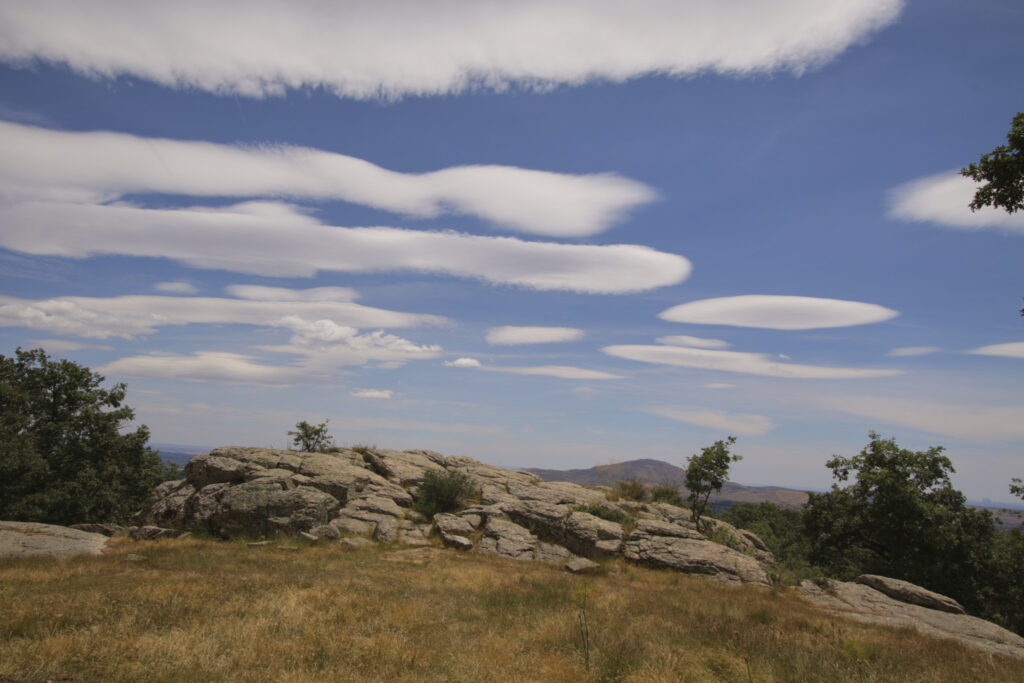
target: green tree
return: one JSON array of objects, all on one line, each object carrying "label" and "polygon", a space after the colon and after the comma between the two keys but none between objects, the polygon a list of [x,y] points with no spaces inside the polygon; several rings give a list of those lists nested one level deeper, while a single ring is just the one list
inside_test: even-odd
[{"label": "green tree", "polygon": [[727,479],[731,463],[741,460],[742,456],[730,454],[730,446],[736,442],[736,437],[730,436],[725,440],[716,441],[712,446],[703,448],[700,455],[694,454],[688,458],[684,484],[689,493],[688,500],[691,510],[692,518],[699,531],[701,518],[707,510],[711,493],[720,491]]},{"label": "green tree", "polygon": [[122,434],[122,429],[135,418],[132,408],[122,405],[126,391],[124,383],[105,390],[101,385],[105,378],[69,360],[51,360],[42,349],[24,351],[19,347],[12,358],[0,355],[0,519],[64,524],[96,522],[126,523],[156,485],[178,475],[174,465],[165,465],[154,451],[146,446],[150,434],[144,425]]},{"label": "green tree", "polygon": [[1018,496],[1024,499],[1024,482],[1019,478],[1013,478],[1009,488],[1011,494]]},{"label": "green tree", "polygon": [[293,437],[293,445],[297,446],[303,452],[321,452],[334,445],[333,438],[329,436],[327,428],[328,419],[322,423],[314,425],[302,420],[296,424],[296,431],[289,431],[288,435]]},{"label": "green tree", "polygon": [[1020,112],[1013,118],[1010,131],[1007,135],[1007,144],[997,147],[991,152],[983,155],[978,162],[961,169],[960,174],[982,184],[977,190],[969,207],[974,211],[986,206],[1001,208],[1011,214],[1024,207],[1024,112]]},{"label": "green tree", "polygon": [[871,431],[869,445],[854,458],[834,457],[826,464],[836,481],[829,492],[811,495],[804,511],[804,522],[810,543],[810,560],[845,580],[862,573],[874,573],[907,580],[958,599],[966,608],[979,612],[986,600],[996,528],[990,512],[969,508],[962,493],[953,488],[948,476],[955,471],[940,446],[917,452],[899,448],[893,439],[883,439]]}]

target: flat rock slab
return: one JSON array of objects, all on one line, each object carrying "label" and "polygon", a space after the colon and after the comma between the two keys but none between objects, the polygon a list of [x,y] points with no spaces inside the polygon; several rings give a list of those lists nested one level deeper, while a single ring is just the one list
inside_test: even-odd
[{"label": "flat rock slab", "polygon": [[43,556],[58,558],[80,555],[100,555],[109,538],[102,534],[42,523],[0,521],[0,556],[16,557]]}]

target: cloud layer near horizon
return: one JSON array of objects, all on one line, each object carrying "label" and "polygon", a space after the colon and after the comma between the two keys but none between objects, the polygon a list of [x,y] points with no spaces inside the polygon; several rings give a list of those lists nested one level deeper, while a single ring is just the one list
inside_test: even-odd
[{"label": "cloud layer near horizon", "polygon": [[798,379],[846,379],[875,378],[902,374],[901,370],[833,367],[805,365],[779,362],[767,354],[670,346],[642,345],[611,345],[601,350],[608,355],[646,363],[732,372],[771,377]]},{"label": "cloud layer near horizon", "polygon": [[702,408],[666,405],[650,407],[648,412],[677,421],[718,430],[724,432],[746,436],[758,436],[763,435],[774,429],[775,425],[772,420],[764,416],[754,414],[732,413]]},{"label": "cloud layer near horizon", "polygon": [[503,326],[488,329],[486,336],[487,343],[493,345],[516,345],[571,342],[581,339],[585,334],[584,330],[569,327],[531,326]]},{"label": "cloud layer near horizon", "polygon": [[109,78],[128,74],[169,86],[256,97],[281,94],[288,88],[321,87],[343,97],[367,98],[456,93],[471,88],[504,89],[512,85],[541,89],[563,84],[576,85],[598,79],[619,82],[654,72],[680,76],[710,71],[732,75],[779,70],[798,72],[826,61],[897,19],[905,0],[781,0],[681,1],[636,0],[628,4],[610,0],[530,0],[512,3],[481,3],[468,0],[432,4],[411,0],[382,3],[369,0],[312,4],[265,0],[256,9],[239,2],[140,3],[129,0],[36,2],[11,0],[0,4],[0,59],[20,66],[37,60],[63,65],[89,76]]},{"label": "cloud layer near horizon", "polygon": [[459,368],[468,368],[485,371],[524,375],[549,376],[563,379],[584,380],[604,380],[623,379],[622,375],[571,366],[550,365],[540,366],[497,366],[485,365],[473,358],[462,357],[453,361],[445,361],[444,366]]},{"label": "cloud layer near horizon", "polygon": [[323,199],[342,200],[415,217],[435,217],[447,212],[471,215],[524,232],[564,238],[588,236],[605,231],[631,209],[656,198],[656,192],[644,184],[612,174],[573,175],[498,165],[458,166],[420,174],[393,172],[358,158],[315,149],[283,145],[243,146],[142,137],[114,132],[66,132],[0,121],[0,195],[11,201],[60,200],[100,204],[137,192],[204,197]]}]

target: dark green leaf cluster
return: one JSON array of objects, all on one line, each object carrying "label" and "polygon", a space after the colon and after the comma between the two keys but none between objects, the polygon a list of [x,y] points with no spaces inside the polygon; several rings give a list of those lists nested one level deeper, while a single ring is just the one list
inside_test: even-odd
[{"label": "dark green leaf cluster", "polygon": [[988,206],[1003,209],[1010,214],[1024,208],[1024,112],[1020,112],[1013,119],[1010,131],[1007,136],[1007,143],[982,156],[977,164],[973,163],[959,171],[962,175],[983,184],[977,189],[970,206],[972,211]]},{"label": "dark green leaf cluster", "polygon": [[798,583],[800,579],[817,577],[822,573],[812,566],[809,560],[810,545],[804,529],[802,513],[798,510],[784,508],[769,502],[760,503],[739,503],[731,506],[718,517],[737,528],[751,531],[764,541],[775,557],[783,579],[788,583]]},{"label": "dark green leaf cluster", "polygon": [[126,523],[158,483],[177,477],[176,467],[163,464],[157,453],[146,446],[150,434],[144,425],[122,434],[122,429],[135,418],[132,409],[122,404],[126,390],[124,384],[102,389],[103,377],[69,360],[51,360],[42,349],[26,351],[17,349],[13,358],[0,355],[0,519],[66,524],[97,522]]},{"label": "dark green leaf cluster", "polygon": [[952,487],[949,477],[954,468],[940,446],[917,452],[899,448],[894,441],[871,433],[869,446],[852,458],[835,457],[827,463],[836,481],[829,493],[811,494],[803,518],[811,545],[809,559],[843,579],[862,573],[874,573],[904,579],[958,599],[969,609],[978,610],[984,601],[986,575],[997,533],[991,513],[967,507],[964,495]]},{"label": "dark green leaf cluster", "polygon": [[301,421],[296,424],[296,431],[289,431],[288,435],[293,437],[293,444],[300,450],[306,452],[323,452],[334,446],[334,439],[328,435],[327,425],[328,419],[317,425],[313,425],[305,421]]},{"label": "dark green leaf cluster", "polygon": [[742,456],[730,454],[730,448],[736,441],[736,437],[730,436],[725,440],[719,440],[711,446],[703,448],[699,455],[693,455],[688,458],[684,485],[689,492],[688,500],[694,522],[700,529],[700,518],[707,512],[709,499],[712,492],[720,491],[727,479],[731,464],[742,459]]},{"label": "dark green leaf cluster", "polygon": [[417,488],[414,504],[414,509],[427,517],[432,518],[435,514],[454,511],[466,506],[477,494],[478,490],[472,478],[466,474],[456,471],[441,472],[436,470],[431,470],[426,472],[423,480]]}]

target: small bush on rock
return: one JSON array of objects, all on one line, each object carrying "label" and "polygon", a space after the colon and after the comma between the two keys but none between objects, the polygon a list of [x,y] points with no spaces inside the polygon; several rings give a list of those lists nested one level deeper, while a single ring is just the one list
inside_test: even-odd
[{"label": "small bush on rock", "polygon": [[464,507],[477,495],[477,488],[473,479],[464,473],[452,471],[442,473],[435,470],[427,471],[422,482],[419,486],[415,497],[414,510],[432,519],[435,514],[454,511]]},{"label": "small bush on rock", "polygon": [[664,483],[653,487],[650,493],[652,502],[665,503],[681,507],[685,507],[685,501],[683,498],[678,486],[670,483]]},{"label": "small bush on rock", "polygon": [[631,517],[623,511],[617,508],[597,503],[575,505],[573,510],[588,513],[602,519],[620,524],[625,524],[632,521]]},{"label": "small bush on rock", "polygon": [[625,479],[616,482],[614,489],[615,494],[622,499],[638,501],[642,502],[648,500],[648,492],[646,486],[641,482],[635,479]]}]

